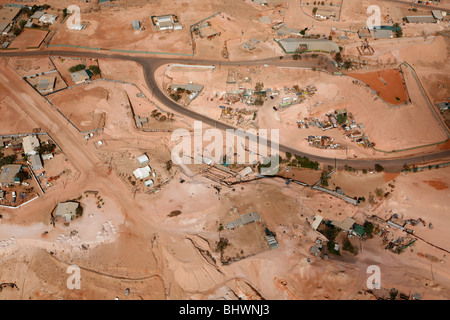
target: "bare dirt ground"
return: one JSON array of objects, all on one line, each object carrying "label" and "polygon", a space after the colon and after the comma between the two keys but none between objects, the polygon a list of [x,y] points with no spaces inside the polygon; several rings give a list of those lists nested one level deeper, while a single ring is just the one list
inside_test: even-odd
[{"label": "bare dirt ground", "polygon": [[389,103],[393,105],[398,105],[403,103],[408,100],[407,94],[403,79],[401,74],[398,70],[394,69],[386,69],[377,72],[365,73],[356,73],[358,74],[349,73],[346,75],[353,77],[362,81],[366,84],[372,89],[384,100]]},{"label": "bare dirt ground", "polygon": [[[402,68],[406,84],[412,103],[393,109],[380,100],[372,91],[361,84],[353,83],[351,78],[338,77],[315,71],[290,68],[258,67],[248,68],[232,68],[239,73],[242,78],[248,77],[248,82],[243,82],[239,85],[244,88],[253,89],[258,82],[263,83],[265,88],[278,89],[282,93],[273,100],[268,98],[263,106],[257,107],[257,127],[262,128],[280,129],[280,142],[297,147],[308,148],[309,152],[320,154],[335,154],[342,157],[347,156],[369,157],[373,155],[374,150],[362,148],[344,138],[343,130],[335,129],[324,132],[315,126],[304,130],[298,128],[297,121],[309,117],[321,117],[340,108],[345,108],[354,115],[355,121],[364,125],[364,130],[369,139],[376,144],[376,148],[387,151],[396,150],[438,142],[445,140],[445,135],[438,125],[412,77],[409,70]],[[188,108],[222,121],[220,105],[224,104],[223,97],[225,92],[240,89],[238,84],[226,84],[229,68],[203,69],[172,67],[161,67],[159,73],[168,77],[157,78],[166,88],[172,83],[192,83],[204,85],[204,90],[191,103]],[[291,87],[297,84],[301,89],[311,84],[317,87],[317,92],[303,102],[275,112],[272,107],[277,106],[286,95],[282,92],[284,86]],[[326,135],[335,138],[338,143],[349,148],[346,150],[322,150],[311,147],[306,140],[309,135]],[[397,104],[397,95],[404,102],[407,93],[400,88],[394,92],[380,81],[376,83],[381,85],[383,90],[382,94],[391,102]],[[389,76],[391,71],[381,71],[383,79],[387,84],[391,82]],[[233,108],[252,109],[241,101],[232,106]],[[403,82],[397,71],[394,78],[398,82]],[[362,73],[357,73],[356,77],[368,78]],[[380,152],[379,156],[386,155]]]},{"label": "bare dirt ground", "polygon": [[[145,116],[155,108],[150,102],[142,102],[133,86],[100,81],[70,89],[62,95],[54,94],[58,107],[77,113],[80,126],[96,108],[108,114],[103,131],[86,140],[32,88],[21,77],[44,64],[22,61],[26,67],[18,73],[4,61],[0,64],[0,106],[3,116],[0,120],[0,133],[17,133],[39,127],[53,136],[64,152],[55,162],[44,165],[50,174],[58,173],[61,165],[74,174],[65,176],[44,196],[17,211],[0,208],[0,282],[14,282],[19,289],[5,288],[0,294],[0,299],[257,299],[375,299],[366,292],[367,266],[376,264],[381,267],[383,289],[388,290],[393,287],[407,293],[420,293],[424,299],[450,299],[450,282],[448,271],[448,194],[449,168],[400,175],[335,173],[329,182],[350,195],[363,195],[380,188],[391,194],[353,206],[335,197],[276,178],[235,185],[229,188],[205,178],[200,172],[204,166],[190,167],[194,173],[190,178],[181,167],[165,168],[173,143],[168,132],[141,132],[134,127],[130,109],[125,106],[130,102]],[[275,113],[270,102],[258,109],[258,125],[262,128],[280,128],[283,143],[301,147],[318,154],[337,154],[332,151],[312,150],[303,139],[310,134],[323,134],[320,129],[299,130],[295,122],[306,115],[318,116],[338,108],[347,108],[365,127],[371,140],[387,150],[435,141],[443,136],[417,94],[411,94],[412,104],[405,107],[389,108],[362,86],[354,85],[349,78],[335,77],[312,71],[260,67],[241,71],[252,73],[252,88],[258,80],[270,87],[315,84],[319,91],[303,103]],[[188,48],[188,25],[198,20],[198,7],[187,2],[165,6],[140,1],[123,16],[114,7],[95,11],[88,4],[80,3],[91,23],[82,32],[61,29],[56,38],[62,41],[72,37],[74,45],[115,45],[134,50],[133,43],[144,50]],[[379,235],[367,241],[351,240],[360,252],[355,256],[344,251],[340,256],[331,255],[327,261],[311,255],[309,251],[321,234],[311,229],[310,222],[317,213],[327,220],[342,220],[352,216],[361,224],[373,214],[387,220],[394,212],[404,219],[425,219],[426,225],[415,226],[416,243],[399,255],[386,250]],[[248,2],[218,3],[209,0],[202,9],[205,16],[225,9],[224,20],[218,16],[214,24],[225,29],[220,37],[200,45],[198,50],[206,57],[218,57],[228,30],[239,33],[240,28],[251,24],[252,31],[260,26],[248,21],[263,15],[283,21],[291,28],[309,27],[311,33],[329,34],[333,21],[318,22],[304,14],[295,0],[276,8],[260,8]],[[438,38],[377,41],[373,69],[406,60],[426,76],[435,74],[446,63],[446,39]],[[206,89],[189,107],[213,116],[219,104],[216,92],[225,91],[226,67],[208,74],[183,70],[171,74],[178,81],[199,81]],[[127,176],[137,165],[136,157],[144,152],[150,157],[150,167],[156,170],[156,183],[172,179],[156,193],[148,194],[141,184],[133,187]],[[142,73],[135,65],[123,62],[99,61],[103,76],[135,83],[151,99],[151,90],[145,87]],[[151,35],[147,9],[158,14],[177,13],[184,28],[180,33]],[[52,227],[49,214],[59,202],[78,198],[84,209],[83,216],[71,222],[67,228],[60,220]],[[342,1],[341,21],[335,27],[355,29],[358,23],[365,25],[367,1]],[[237,217],[234,207],[241,214],[257,211],[263,223],[249,225],[238,231],[219,232],[219,225]],[[224,234],[230,242],[228,256],[255,254],[227,265],[221,265],[217,243]],[[82,278],[80,291],[67,288],[67,266],[80,265]],[[230,40],[229,47],[231,58],[250,57],[249,53],[239,53],[241,44],[254,35],[244,32],[242,39]],[[270,251],[261,233],[264,226],[276,233],[279,248]],[[136,35],[131,30],[131,20],[144,18],[147,29]],[[291,168],[289,173],[313,182],[317,174]],[[371,151],[350,151],[350,156],[373,157]],[[171,129],[193,123],[184,118],[171,124]],[[389,239],[406,234],[390,228]],[[402,11],[394,7],[388,14],[401,17]],[[326,134],[343,137],[337,129]],[[67,63],[58,68],[62,72],[72,66]],[[99,195],[85,194],[86,190],[98,191]],[[382,2],[383,13],[391,4]],[[412,78],[405,75],[407,88]],[[255,51],[255,55],[265,56],[265,52]],[[445,82],[445,76],[432,81]],[[426,88],[432,92],[436,82]],[[123,294],[128,287],[130,295]]]},{"label": "bare dirt ground", "polygon": [[24,49],[31,48],[35,48],[39,47],[42,42],[49,32],[47,31],[32,29],[24,29],[24,31],[10,44],[11,48]]}]

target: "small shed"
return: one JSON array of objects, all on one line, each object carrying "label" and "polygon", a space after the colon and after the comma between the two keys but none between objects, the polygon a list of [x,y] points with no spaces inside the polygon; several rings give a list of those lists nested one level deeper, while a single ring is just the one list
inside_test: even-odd
[{"label": "small shed", "polygon": [[137,157],[137,161],[138,161],[140,165],[145,165],[149,163],[149,159],[147,155],[145,154],[142,155]]}]

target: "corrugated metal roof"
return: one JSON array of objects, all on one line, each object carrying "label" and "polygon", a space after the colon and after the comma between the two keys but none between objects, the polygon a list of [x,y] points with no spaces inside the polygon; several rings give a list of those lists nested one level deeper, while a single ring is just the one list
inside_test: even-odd
[{"label": "corrugated metal roof", "polygon": [[434,17],[430,15],[430,16],[406,16],[407,22],[412,23],[435,23],[436,21]]}]

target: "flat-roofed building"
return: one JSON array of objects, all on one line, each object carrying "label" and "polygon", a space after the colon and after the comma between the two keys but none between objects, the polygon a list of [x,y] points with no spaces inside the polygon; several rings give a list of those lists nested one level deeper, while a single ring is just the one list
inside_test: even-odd
[{"label": "flat-roofed building", "polygon": [[332,10],[322,9],[318,9],[315,14],[316,17],[322,19],[326,19],[330,18],[335,17],[335,12]]},{"label": "flat-roofed building", "polygon": [[31,16],[30,17],[31,20],[35,19],[39,20],[45,13],[44,11],[37,11]]},{"label": "flat-roofed building", "polygon": [[241,226],[254,222],[261,221],[261,219],[258,213],[256,212],[252,212],[254,213],[251,213],[243,215],[237,219],[230,222],[226,224],[227,228],[229,229],[233,229],[239,226]]},{"label": "flat-roofed building", "polygon": [[0,33],[3,33],[11,24],[17,16],[21,10],[21,8],[19,7],[5,7],[4,5],[4,7],[0,9]]},{"label": "flat-roofed building", "polygon": [[134,176],[138,179],[142,180],[150,176],[151,170],[150,166],[144,166],[146,167],[139,168],[133,171]]},{"label": "flat-roofed building", "polygon": [[36,154],[29,156],[29,160],[31,163],[31,168],[34,170],[39,170],[43,169],[42,161],[39,154]]},{"label": "flat-roofed building", "polygon": [[427,16],[406,16],[406,21],[409,23],[436,23],[436,19],[431,15]]},{"label": "flat-roofed building", "polygon": [[253,173],[252,167],[248,166],[247,167],[241,170],[238,174],[243,178],[248,175],[252,173]]},{"label": "flat-roofed building", "polygon": [[22,165],[20,164],[8,164],[10,165],[5,165],[1,168],[0,177],[0,185],[3,186],[8,186],[16,184],[20,184],[20,179],[16,178],[17,173],[19,173],[22,169]]},{"label": "flat-roofed building", "polygon": [[290,54],[297,53],[303,51],[316,51],[332,53],[333,52],[340,52],[338,44],[334,42],[327,39],[318,39],[296,38],[288,38],[286,39],[275,39],[276,42],[281,46],[285,53]]},{"label": "flat-roofed building", "polygon": [[41,93],[46,93],[53,92],[56,80],[56,77],[40,77],[38,82],[36,86],[36,89]]},{"label": "flat-roofed building", "polygon": [[149,161],[149,159],[147,155],[143,154],[143,155],[137,157],[137,161],[138,161],[140,165],[144,165],[148,163]]},{"label": "flat-roofed building", "polygon": [[140,26],[140,21],[136,20],[135,20],[131,22],[133,23],[132,24],[133,30],[137,31],[142,30]]},{"label": "flat-roofed building", "polygon": [[431,11],[434,18],[438,20],[442,20],[444,17],[441,10],[433,10]]},{"label": "flat-roofed building", "polygon": [[39,139],[35,136],[33,135],[29,135],[31,136],[27,136],[22,139],[22,143],[24,151],[24,153],[30,156],[35,154],[38,152],[34,149],[40,146],[40,142]]},{"label": "flat-roofed building", "polygon": [[44,24],[53,24],[56,20],[58,16],[57,15],[49,14],[44,14],[39,18],[39,22],[40,22]]},{"label": "flat-roofed building", "polygon": [[348,232],[356,222],[353,218],[349,217],[347,217],[343,222],[334,220],[332,221],[332,225],[346,232]]},{"label": "flat-roofed building", "polygon": [[323,217],[319,215],[316,214],[312,223],[311,226],[314,230],[318,230],[317,229],[322,221],[323,219]]},{"label": "flat-roofed building", "polygon": [[215,29],[210,26],[206,26],[200,29],[199,30],[200,35],[203,37],[210,39],[217,35],[220,35],[220,32],[216,31]]},{"label": "flat-roofed building", "polygon": [[77,84],[85,83],[86,81],[90,80],[91,76],[91,72],[90,71],[85,69],[86,70],[83,70],[71,73],[70,74],[74,83]]},{"label": "flat-roofed building", "polygon": [[386,39],[393,38],[393,31],[391,30],[375,29],[374,31],[373,29],[374,38],[379,39]]},{"label": "flat-roofed building", "polygon": [[60,217],[65,218],[66,222],[70,222],[72,219],[76,217],[76,213],[78,206],[79,208],[79,203],[75,202],[64,202],[58,204],[55,214],[56,217]]}]

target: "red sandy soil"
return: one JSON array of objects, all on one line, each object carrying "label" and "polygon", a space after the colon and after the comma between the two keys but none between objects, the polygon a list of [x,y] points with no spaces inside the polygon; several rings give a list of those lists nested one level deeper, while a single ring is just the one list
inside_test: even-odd
[{"label": "red sandy soil", "polygon": [[[404,103],[408,98],[405,86],[402,77],[400,73],[397,69],[386,69],[375,72],[361,73],[350,73],[347,75],[353,77],[362,81],[374,90],[375,90],[380,97],[387,102],[394,105],[398,105]],[[386,86],[382,81],[383,79],[386,83]],[[395,99],[398,97],[400,100]]]},{"label": "red sandy soil", "polygon": [[393,180],[397,177],[398,177],[400,173],[384,173],[384,178],[386,182],[389,182]]},{"label": "red sandy soil", "polygon": [[10,47],[13,48],[23,49],[30,48],[34,48],[39,46],[46,36],[48,32],[48,31],[24,28],[23,32],[11,43]]},{"label": "red sandy soil", "polygon": [[437,180],[425,180],[423,181],[432,187],[437,190],[443,190],[448,189],[448,184],[439,179],[435,179]]}]

